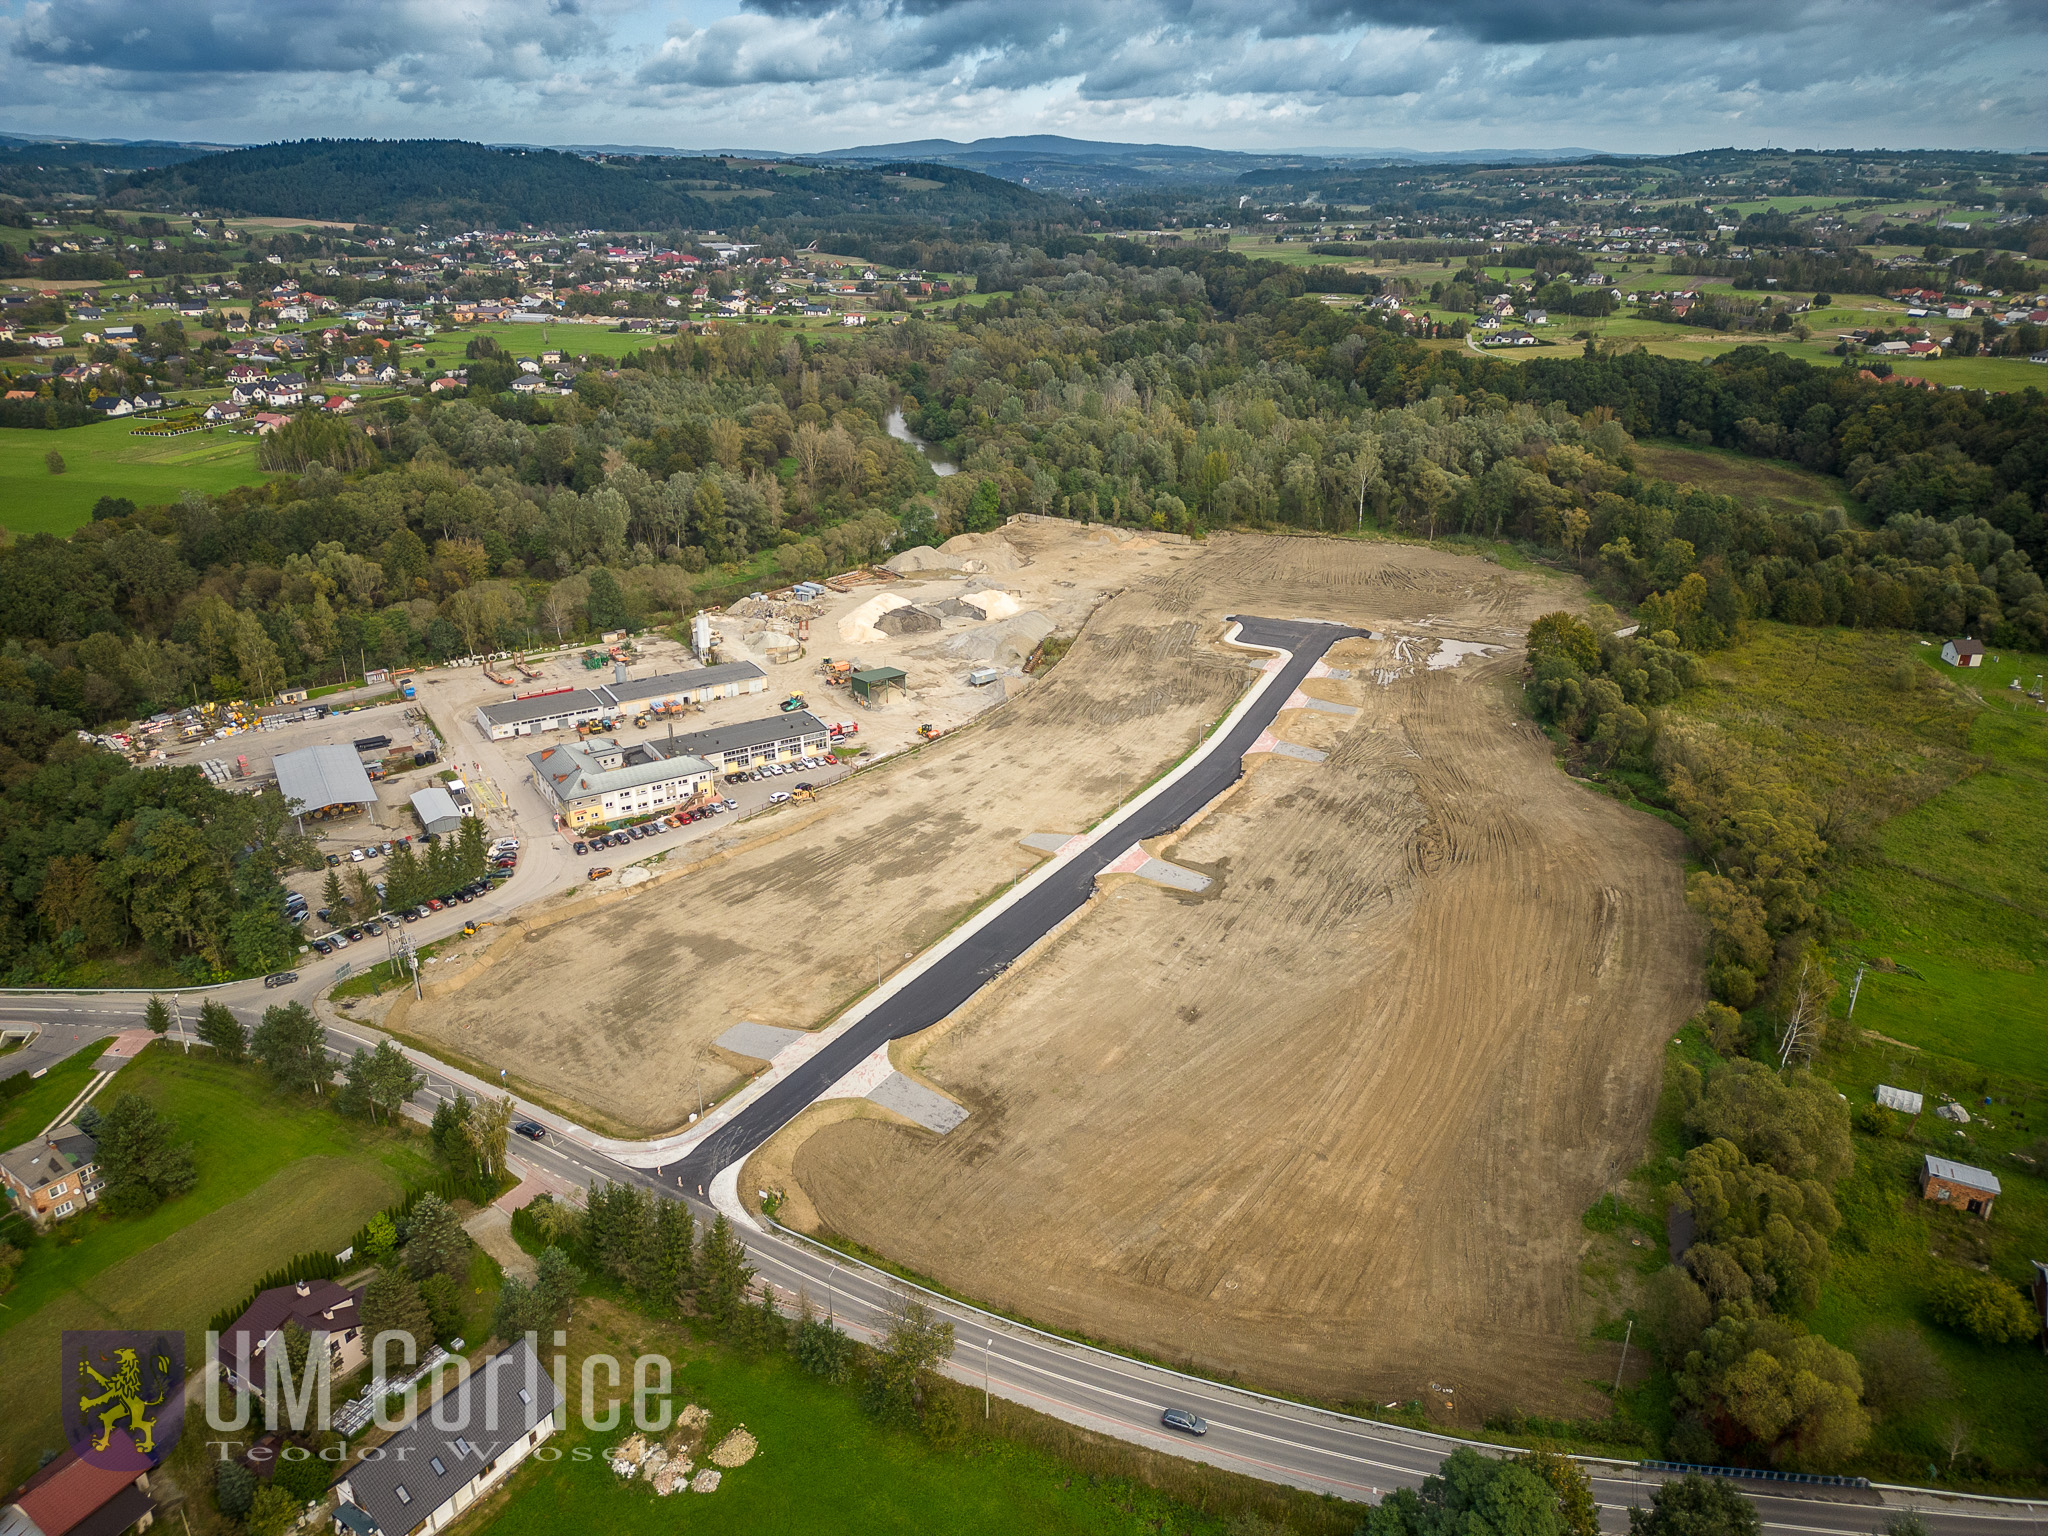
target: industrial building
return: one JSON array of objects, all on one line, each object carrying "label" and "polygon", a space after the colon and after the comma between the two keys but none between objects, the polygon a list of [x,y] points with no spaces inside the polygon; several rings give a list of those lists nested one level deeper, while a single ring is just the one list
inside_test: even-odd
[{"label": "industrial building", "polygon": [[378,803],[376,792],[354,747],[335,744],[325,744],[276,755],[273,765],[281,795],[295,816],[318,821],[359,814]]},{"label": "industrial building", "polygon": [[556,745],[528,755],[533,781],[567,827],[578,829],[600,823],[652,815],[692,802],[707,793],[715,775],[712,765],[699,758],[669,750],[676,743],[654,742],[624,746],[610,739],[594,738],[587,741]]},{"label": "industrial building", "polygon": [[614,715],[653,703],[698,704],[765,691],[766,677],[761,668],[750,661],[733,663],[632,679],[621,666],[613,682],[590,689],[565,689],[480,705],[476,717],[480,730],[492,741],[568,728],[587,720]]},{"label": "industrial building", "polygon": [[807,756],[821,756],[831,750],[830,729],[812,713],[799,710],[730,725],[711,728],[648,744],[664,754],[680,754],[705,762],[724,772]]}]

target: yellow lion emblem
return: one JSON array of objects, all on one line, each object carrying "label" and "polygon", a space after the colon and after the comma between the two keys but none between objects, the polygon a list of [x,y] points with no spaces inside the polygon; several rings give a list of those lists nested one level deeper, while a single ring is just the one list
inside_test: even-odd
[{"label": "yellow lion emblem", "polygon": [[[93,1452],[106,1451],[114,1428],[125,1418],[138,1452],[148,1454],[154,1451],[155,1417],[144,1412],[161,1404],[168,1389],[170,1362],[167,1356],[158,1356],[155,1363],[160,1380],[165,1383],[154,1398],[144,1398],[138,1351],[125,1347],[114,1350],[119,1369],[110,1377],[99,1373],[87,1360],[80,1359],[79,1368],[83,1390],[78,1405],[83,1418],[98,1417],[100,1427],[91,1444]],[[85,1377],[101,1389],[95,1397]]]}]

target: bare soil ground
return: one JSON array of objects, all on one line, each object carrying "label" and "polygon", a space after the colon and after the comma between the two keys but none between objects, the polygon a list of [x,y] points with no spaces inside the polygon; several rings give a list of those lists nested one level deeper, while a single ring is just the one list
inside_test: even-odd
[{"label": "bare soil ground", "polygon": [[1075,582],[1077,592],[1140,584],[1099,609],[1066,661],[973,729],[825,791],[812,825],[774,837],[808,812],[795,806],[753,823],[764,839],[681,881],[649,887],[563,923],[522,925],[515,958],[494,944],[494,963],[413,1007],[393,1026],[437,1049],[508,1070],[589,1122],[631,1134],[672,1130],[698,1105],[736,1086],[753,1064],[715,1050],[711,1042],[737,1021],[811,1029],[956,924],[970,909],[1037,860],[1016,839],[1031,830],[1080,830],[1181,755],[1234,703],[1251,676],[1244,655],[1224,655],[1206,643],[1221,627],[1144,596],[1146,580],[1210,558],[1201,546],[1116,541],[1067,523],[1020,525],[1011,537],[1032,560],[1028,583]]},{"label": "bare soil ground", "polygon": [[[1509,1401],[1530,1410],[1598,1412],[1588,1380],[1612,1376],[1611,1346],[1587,1346],[1579,1306],[1580,1215],[1637,1153],[1654,1100],[1662,1043],[1694,1006],[1695,934],[1683,902],[1678,834],[1571,785],[1512,698],[1520,647],[1430,671],[1427,645],[1384,641],[1345,647],[1359,681],[1311,683],[1306,692],[1361,707],[1356,719],[1295,710],[1280,717],[1281,736],[1331,753],[1320,765],[1260,756],[1245,783],[1191,830],[1153,850],[1221,878],[1198,899],[1121,879],[1061,937],[950,1023],[898,1048],[898,1059],[969,1106],[971,1118],[945,1138],[874,1117],[801,1120],[761,1154],[759,1169],[794,1176],[792,1210],[986,1302],[1167,1358],[1345,1401],[1453,1399],[1461,1423]],[[1327,616],[1405,634],[1504,640],[1572,595],[1561,582],[1413,547],[1229,537],[1117,600],[1069,667],[1082,676],[1188,624],[1210,637],[1230,611]],[[1082,777],[1094,763],[1057,750],[1034,761]]]}]

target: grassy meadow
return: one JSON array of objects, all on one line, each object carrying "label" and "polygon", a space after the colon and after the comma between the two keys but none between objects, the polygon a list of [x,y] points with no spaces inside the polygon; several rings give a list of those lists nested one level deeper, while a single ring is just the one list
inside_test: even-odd
[{"label": "grassy meadow", "polygon": [[[188,488],[217,494],[238,485],[258,483],[267,477],[256,465],[254,438],[217,430],[174,437],[136,436],[127,421],[106,421],[60,431],[0,427],[0,527],[15,535],[38,532],[65,533],[89,521],[92,507],[101,496],[126,497],[140,505],[175,501]],[[51,473],[44,459],[53,450],[61,455],[65,467],[62,474]]]},{"label": "grassy meadow", "polygon": [[[189,1055],[158,1043],[121,1072],[96,1100],[103,1109],[122,1093],[142,1093],[175,1119],[178,1137],[191,1142],[199,1179],[195,1188],[143,1217],[116,1220],[91,1211],[31,1240],[12,1239],[27,1250],[15,1284],[0,1307],[0,1478],[10,1486],[35,1467],[38,1455],[63,1443],[56,1363],[63,1329],[162,1326],[186,1331],[188,1363],[197,1360],[212,1312],[239,1299],[262,1274],[300,1252],[344,1245],[363,1221],[433,1174],[433,1166],[418,1136],[341,1118],[327,1106],[281,1097],[254,1068],[222,1066],[202,1049]],[[26,1096],[9,1105],[6,1130],[32,1136],[54,1111],[26,1104]],[[75,1067],[75,1057],[37,1084],[37,1094]],[[102,1049],[96,1045],[81,1053],[89,1064]]]}]

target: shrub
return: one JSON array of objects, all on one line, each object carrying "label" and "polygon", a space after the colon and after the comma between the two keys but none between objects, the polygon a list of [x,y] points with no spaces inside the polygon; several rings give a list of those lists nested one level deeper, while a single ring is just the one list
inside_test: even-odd
[{"label": "shrub", "polygon": [[2030,1306],[2012,1285],[1995,1277],[1950,1270],[1938,1278],[1929,1294],[1929,1311],[1938,1323],[1988,1344],[2008,1344],[2032,1338],[2038,1328]]}]

